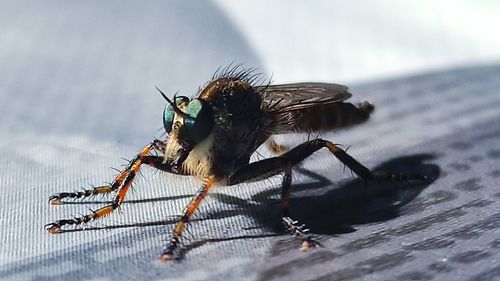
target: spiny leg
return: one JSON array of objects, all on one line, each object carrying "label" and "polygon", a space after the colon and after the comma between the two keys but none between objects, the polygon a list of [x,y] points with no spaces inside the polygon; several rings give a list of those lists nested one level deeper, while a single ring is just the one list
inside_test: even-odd
[{"label": "spiny leg", "polygon": [[[429,177],[424,175],[415,174],[411,174],[395,173],[391,171],[381,171],[381,170],[372,172],[366,167],[350,156],[347,152],[340,148],[336,145],[330,142],[325,140],[318,139],[310,142],[319,141],[310,147],[313,149],[318,148],[319,150],[318,146],[323,145],[329,149],[339,160],[356,174],[362,178],[366,180],[377,180],[397,182],[418,181],[428,181],[433,179]],[[314,151],[310,152],[313,153]]]},{"label": "spiny leg", "polygon": [[292,181],[292,168],[293,167],[289,166],[284,169],[284,174],[282,182],[281,198],[282,204],[282,222],[288,232],[302,239],[302,244],[300,248],[301,251],[305,251],[312,247],[318,247],[319,243],[314,240],[309,233],[309,231],[304,224],[299,224],[299,222],[293,219],[289,215],[289,205],[290,189]]},{"label": "spiny leg", "polygon": [[[131,165],[124,170],[118,177],[119,187],[115,190],[118,190],[111,204],[109,204],[86,215],[69,219],[63,219],[46,225],[45,227],[51,234],[59,233],[62,227],[66,225],[77,225],[89,222],[105,216],[109,214],[120,206],[124,199],[141,165],[144,164],[143,160],[147,159],[147,165],[152,161],[154,167],[159,166],[161,162],[157,161],[164,158],[157,156],[147,156],[155,146],[153,142],[142,149],[141,151]],[[163,170],[167,170],[168,164],[162,164],[167,167],[159,168]]]},{"label": "spiny leg", "polygon": [[111,192],[115,190],[119,184],[117,184],[118,177],[109,185],[104,185],[93,187],[90,189],[83,189],[82,191],[68,192],[63,192],[51,195],[49,198],[49,203],[52,205],[60,205],[62,199],[66,198],[70,198],[75,199],[88,197],[93,196],[99,194],[106,194]]},{"label": "spiny leg", "polygon": [[315,139],[304,143],[297,146],[291,150],[280,156],[274,157],[251,163],[241,168],[229,177],[228,181],[228,185],[232,185],[244,182],[263,179],[281,173],[289,166],[293,167],[302,161],[316,151],[324,147],[328,148],[338,159],[360,177],[364,179],[372,179],[373,177],[372,173],[367,168],[334,144],[329,141],[321,139]]},{"label": "spiny leg", "polygon": [[198,190],[196,194],[191,200],[189,204],[185,207],[179,220],[176,224],[174,228],[172,233],[172,237],[168,245],[165,249],[160,258],[162,262],[163,261],[174,260],[174,253],[178,245],[183,232],[186,226],[194,212],[198,209],[201,203],[204,199],[212,187],[214,183],[214,177],[210,176],[204,180],[202,187]]},{"label": "spiny leg", "polygon": [[77,199],[78,198],[83,198],[93,196],[99,194],[107,194],[117,190],[122,184],[128,175],[133,166],[143,157],[146,155],[154,148],[161,152],[163,152],[165,145],[165,143],[159,140],[154,140],[153,142],[142,149],[129,163],[116,177],[111,184],[103,185],[95,187],[91,189],[81,191],[73,192],[64,192],[53,195],[49,197],[49,203],[53,205],[59,205],[62,199],[67,198]]}]

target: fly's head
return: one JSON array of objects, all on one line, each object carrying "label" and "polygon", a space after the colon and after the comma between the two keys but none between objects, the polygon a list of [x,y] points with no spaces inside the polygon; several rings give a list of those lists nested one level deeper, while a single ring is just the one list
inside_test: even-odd
[{"label": "fly's head", "polygon": [[[164,109],[163,118],[164,127],[169,136],[167,142],[164,153],[164,162],[171,164],[174,171],[180,173],[182,168],[190,170],[188,163],[184,162],[195,162],[200,163],[200,159],[190,159],[193,158],[206,158],[210,155],[197,155],[200,154],[207,154],[209,150],[202,151],[200,147],[206,146],[207,140],[210,138],[214,124],[214,120],[210,104],[203,100],[195,98],[191,99],[182,96],[174,97],[173,102],[161,93],[168,102]],[[207,145],[211,146],[212,142]]]}]

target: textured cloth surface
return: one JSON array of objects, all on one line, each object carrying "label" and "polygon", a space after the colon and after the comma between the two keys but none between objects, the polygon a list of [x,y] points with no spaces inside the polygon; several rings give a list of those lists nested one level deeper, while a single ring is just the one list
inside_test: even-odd
[{"label": "textured cloth surface", "polygon": [[[349,153],[372,169],[385,169],[434,176],[436,181],[426,184],[392,184],[360,181],[343,168],[336,159],[325,151],[317,152],[295,170],[290,204],[292,216],[310,227],[323,247],[303,253],[297,250],[299,242],[280,229],[279,177],[264,181],[214,189],[190,225],[183,244],[182,260],[173,264],[159,262],[158,257],[167,241],[176,216],[201,184],[196,179],[160,173],[146,167],[122,209],[109,217],[58,235],[49,235],[42,227],[48,222],[84,213],[105,203],[107,198],[98,197],[51,207],[46,203],[49,195],[112,180],[115,172],[107,167],[118,167],[126,162],[120,157],[131,157],[160,131],[163,101],[154,91],[155,84],[169,93],[179,90],[188,96],[205,83],[217,67],[236,59],[252,66],[261,65],[257,57],[216,7],[210,4],[182,5],[171,2],[163,6],[127,3],[116,7],[76,6],[61,2],[60,12],[47,17],[41,4],[30,8],[4,4],[0,12],[0,25],[4,29],[0,51],[1,68],[0,95],[2,118],[0,125],[0,189],[0,279],[11,280],[142,280],[424,280],[494,280],[500,277],[500,183],[500,66],[472,67],[350,86],[354,101],[371,100],[377,109],[368,123],[349,130],[323,134],[322,137],[351,147]],[[278,142],[292,146],[308,138],[297,136],[277,138]]]}]

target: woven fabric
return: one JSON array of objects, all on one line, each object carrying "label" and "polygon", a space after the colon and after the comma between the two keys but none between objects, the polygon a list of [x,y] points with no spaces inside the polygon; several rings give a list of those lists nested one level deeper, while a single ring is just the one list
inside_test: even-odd
[{"label": "woven fabric", "polygon": [[[190,4],[171,2],[163,4],[120,2],[120,5],[54,2],[28,6],[3,3],[1,8],[0,81],[0,168],[0,280],[387,280],[496,280],[500,274],[500,204],[500,145],[500,65],[473,67],[352,85],[353,101],[370,100],[377,106],[370,122],[349,130],[322,134],[323,138],[351,147],[348,152],[370,168],[428,175],[437,178],[432,183],[394,184],[361,181],[346,171],[328,151],[317,152],[295,169],[290,203],[291,215],[311,228],[322,247],[304,252],[297,251],[300,241],[283,232],[280,226],[280,178],[214,189],[190,224],[182,245],[181,260],[175,263],[160,263],[159,256],[169,237],[175,218],[200,186],[196,179],[161,173],[145,168],[121,209],[109,217],[58,235],[50,235],[42,228],[46,223],[84,213],[103,205],[109,199],[100,197],[54,206],[47,205],[48,195],[113,180],[115,173],[110,167],[118,168],[154,137],[159,137],[164,102],[154,89],[155,84],[168,93],[177,91],[190,96],[210,78],[217,67],[237,60],[258,68],[263,64],[249,45],[218,8],[209,2]],[[278,143],[294,146],[308,137],[295,135],[290,137],[278,136]]]}]

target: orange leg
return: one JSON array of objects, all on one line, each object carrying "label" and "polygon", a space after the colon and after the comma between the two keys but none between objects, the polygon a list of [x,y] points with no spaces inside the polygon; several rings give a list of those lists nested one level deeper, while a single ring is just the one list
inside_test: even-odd
[{"label": "orange leg", "polygon": [[205,179],[203,185],[189,203],[184,210],[180,219],[175,226],[173,230],[172,237],[169,244],[161,256],[161,260],[163,261],[174,260],[174,252],[178,245],[182,233],[194,212],[199,208],[199,206],[206,196],[214,183],[214,177],[212,176]]},{"label": "orange leg", "polygon": [[[60,232],[62,226],[69,225],[77,225],[89,222],[105,216],[109,214],[120,206],[120,204],[124,201],[126,194],[130,187],[139,169],[143,163],[142,159],[148,155],[152,151],[155,146],[155,141],[142,149],[140,152],[122,172],[117,177],[111,186],[107,187],[98,187],[94,189],[95,194],[114,191],[113,190],[114,185],[117,192],[112,203],[97,210],[93,211],[89,214],[83,216],[70,219],[64,219],[48,224],[45,226],[48,231],[53,234]],[[53,204],[59,204],[61,197],[52,196],[50,202]],[[71,197],[70,195],[65,197]]]},{"label": "orange leg", "polygon": [[78,192],[64,192],[53,195],[49,197],[49,203],[53,205],[57,205],[61,204],[61,200],[65,198],[73,198],[71,199],[83,198],[93,196],[99,194],[107,194],[117,190],[122,184],[128,175],[133,165],[141,158],[147,155],[151,149],[151,146],[161,152],[162,152],[165,145],[164,143],[158,140],[156,140],[144,148],[135,158],[130,161],[126,168],[119,173],[111,184],[103,185],[92,188],[94,189],[85,190]]}]

